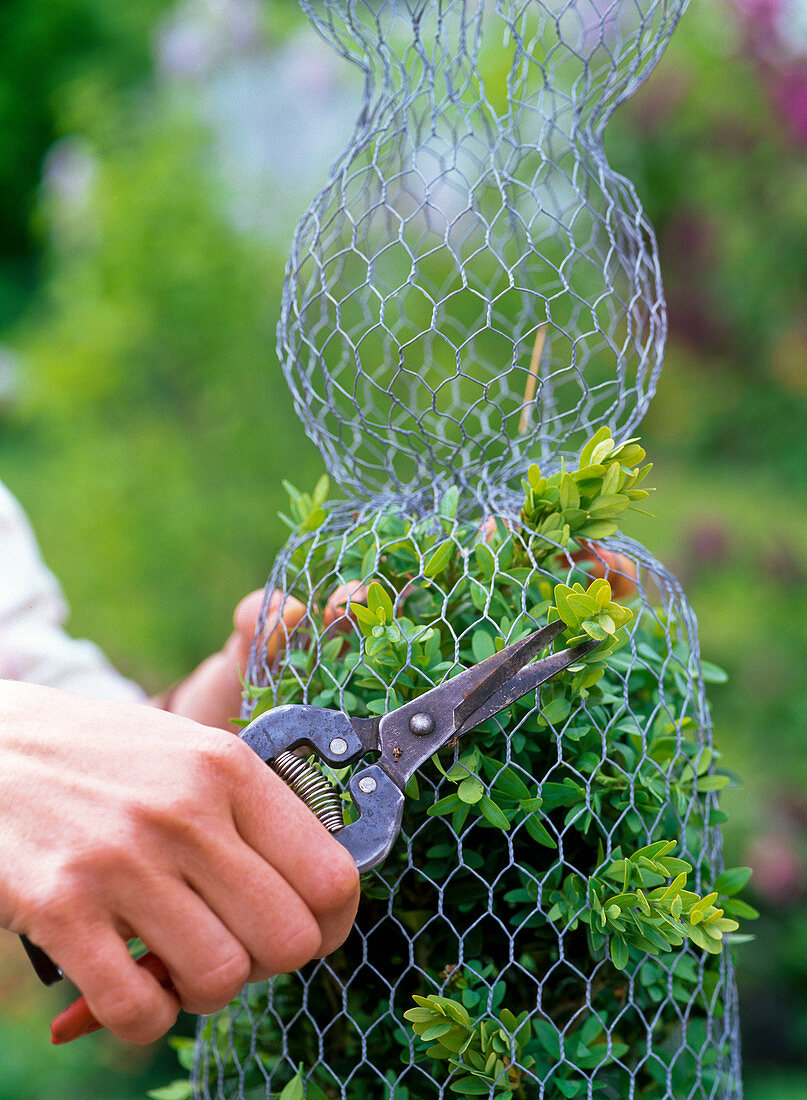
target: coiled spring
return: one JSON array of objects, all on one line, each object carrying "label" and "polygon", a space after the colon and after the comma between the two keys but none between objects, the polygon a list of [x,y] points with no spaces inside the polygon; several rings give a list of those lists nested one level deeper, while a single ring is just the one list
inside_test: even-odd
[{"label": "coiled spring", "polygon": [[305,759],[285,749],[269,762],[271,767],[298,796],[328,830],[335,833],[344,828],[344,822],[340,794],[323,773]]}]

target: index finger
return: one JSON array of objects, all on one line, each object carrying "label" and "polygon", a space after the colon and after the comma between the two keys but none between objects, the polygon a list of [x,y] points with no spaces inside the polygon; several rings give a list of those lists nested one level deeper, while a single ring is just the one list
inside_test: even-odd
[{"label": "index finger", "polygon": [[[89,1034],[104,1027],[93,1014],[84,995],[82,995],[56,1016],[51,1023],[51,1042],[55,1045],[61,1045]],[[151,952],[147,952],[135,960],[137,966],[145,969],[158,981],[162,988],[174,992],[168,971],[164,963]]]}]

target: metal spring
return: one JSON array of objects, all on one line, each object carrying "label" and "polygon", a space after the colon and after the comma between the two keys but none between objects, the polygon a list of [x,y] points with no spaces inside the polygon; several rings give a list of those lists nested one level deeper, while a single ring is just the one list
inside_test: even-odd
[{"label": "metal spring", "polygon": [[340,794],[323,773],[303,758],[285,749],[268,763],[308,807],[328,830],[335,833],[344,827]]}]

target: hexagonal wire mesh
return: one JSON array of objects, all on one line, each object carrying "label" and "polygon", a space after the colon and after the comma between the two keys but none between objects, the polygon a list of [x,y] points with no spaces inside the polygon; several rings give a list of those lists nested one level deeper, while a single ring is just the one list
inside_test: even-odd
[{"label": "hexagonal wire mesh", "polygon": [[[619,539],[563,546],[526,530],[513,481],[534,453],[551,470],[603,423],[622,439],[645,412],[660,366],[665,320],[654,240],[630,184],[610,171],[602,151],[601,134],[611,110],[648,75],[687,0],[325,0],[321,10],[302,0],[315,24],[366,76],[364,105],[352,143],[297,230],[286,285],[278,343],[299,413],[349,500],[322,513],[316,500],[274,566],[247,676],[263,706],[295,701],[342,708],[352,715],[385,712],[546,619],[554,583],[604,576],[635,613],[625,645],[612,655],[595,693],[552,682],[454,746],[452,759],[427,765],[407,796],[402,836],[386,863],[365,879],[358,923],[344,947],[324,961],[246,991],[241,1000],[200,1026],[193,1075],[195,1097],[270,1097],[301,1072],[306,1096],[419,1100],[454,1093],[536,1097],[740,1097],[736,999],[730,958],[684,945],[656,956],[635,951],[621,971],[607,957],[586,916],[608,867],[648,844],[673,838],[694,868],[693,890],[708,891],[722,867],[716,795],[696,777],[711,770],[711,735],[693,615],[677,582],[637,544]],[[450,997],[492,1059],[473,1079],[425,1051],[402,1014],[429,992]],[[361,603],[371,580],[381,581],[394,605],[390,628],[375,640],[359,628],[349,602]],[[507,1011],[527,1014],[498,1041],[493,1033]],[[270,663],[266,645],[280,630],[285,645]]]},{"label": "hexagonal wire mesh", "polygon": [[550,459],[604,421],[626,433],[641,417],[655,385],[664,331],[664,311],[654,239],[631,185],[610,169],[601,145],[602,132],[611,110],[648,75],[687,0],[404,0],[329,0],[321,10],[302,1],[320,31],[364,71],[365,106],[352,142],[298,228],[292,250],[280,329],[280,351],[300,415],[338,481],[356,493],[428,483],[436,476],[463,483],[485,477],[498,485],[522,471],[527,453]]}]

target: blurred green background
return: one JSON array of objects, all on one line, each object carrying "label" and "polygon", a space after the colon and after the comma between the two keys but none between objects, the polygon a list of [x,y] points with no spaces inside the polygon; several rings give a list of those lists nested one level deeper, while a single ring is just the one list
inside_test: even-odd
[{"label": "blurred green background", "polygon": [[[237,599],[263,582],[284,534],[275,514],[282,503],[281,477],[307,488],[321,467],[295,418],[275,357],[274,336],[285,261],[295,223],[344,142],[358,103],[356,80],[304,24],[293,0],[140,0],[132,6],[98,0],[6,0],[0,8],[0,476],[24,503],[73,608],[71,630],[99,642],[119,668],[153,690],[166,686],[221,644]],[[726,765],[745,777],[745,787],[725,795],[727,860],[755,867],[753,901],[763,910],[754,945],[738,948],[747,1096],[753,1100],[807,1097],[807,662],[807,0],[695,0],[649,84],[615,115],[606,142],[613,164],[633,181],[658,234],[670,314],[667,366],[642,434],[656,468],[655,520],[636,521],[630,530],[678,572],[699,617],[704,655],[730,670],[730,684],[712,692],[716,732]],[[12,937],[0,937],[0,1100],[133,1099],[179,1075],[167,1044],[144,1050],[125,1047],[103,1033],[58,1051],[47,1044],[47,1022],[63,995],[34,985]]]}]

